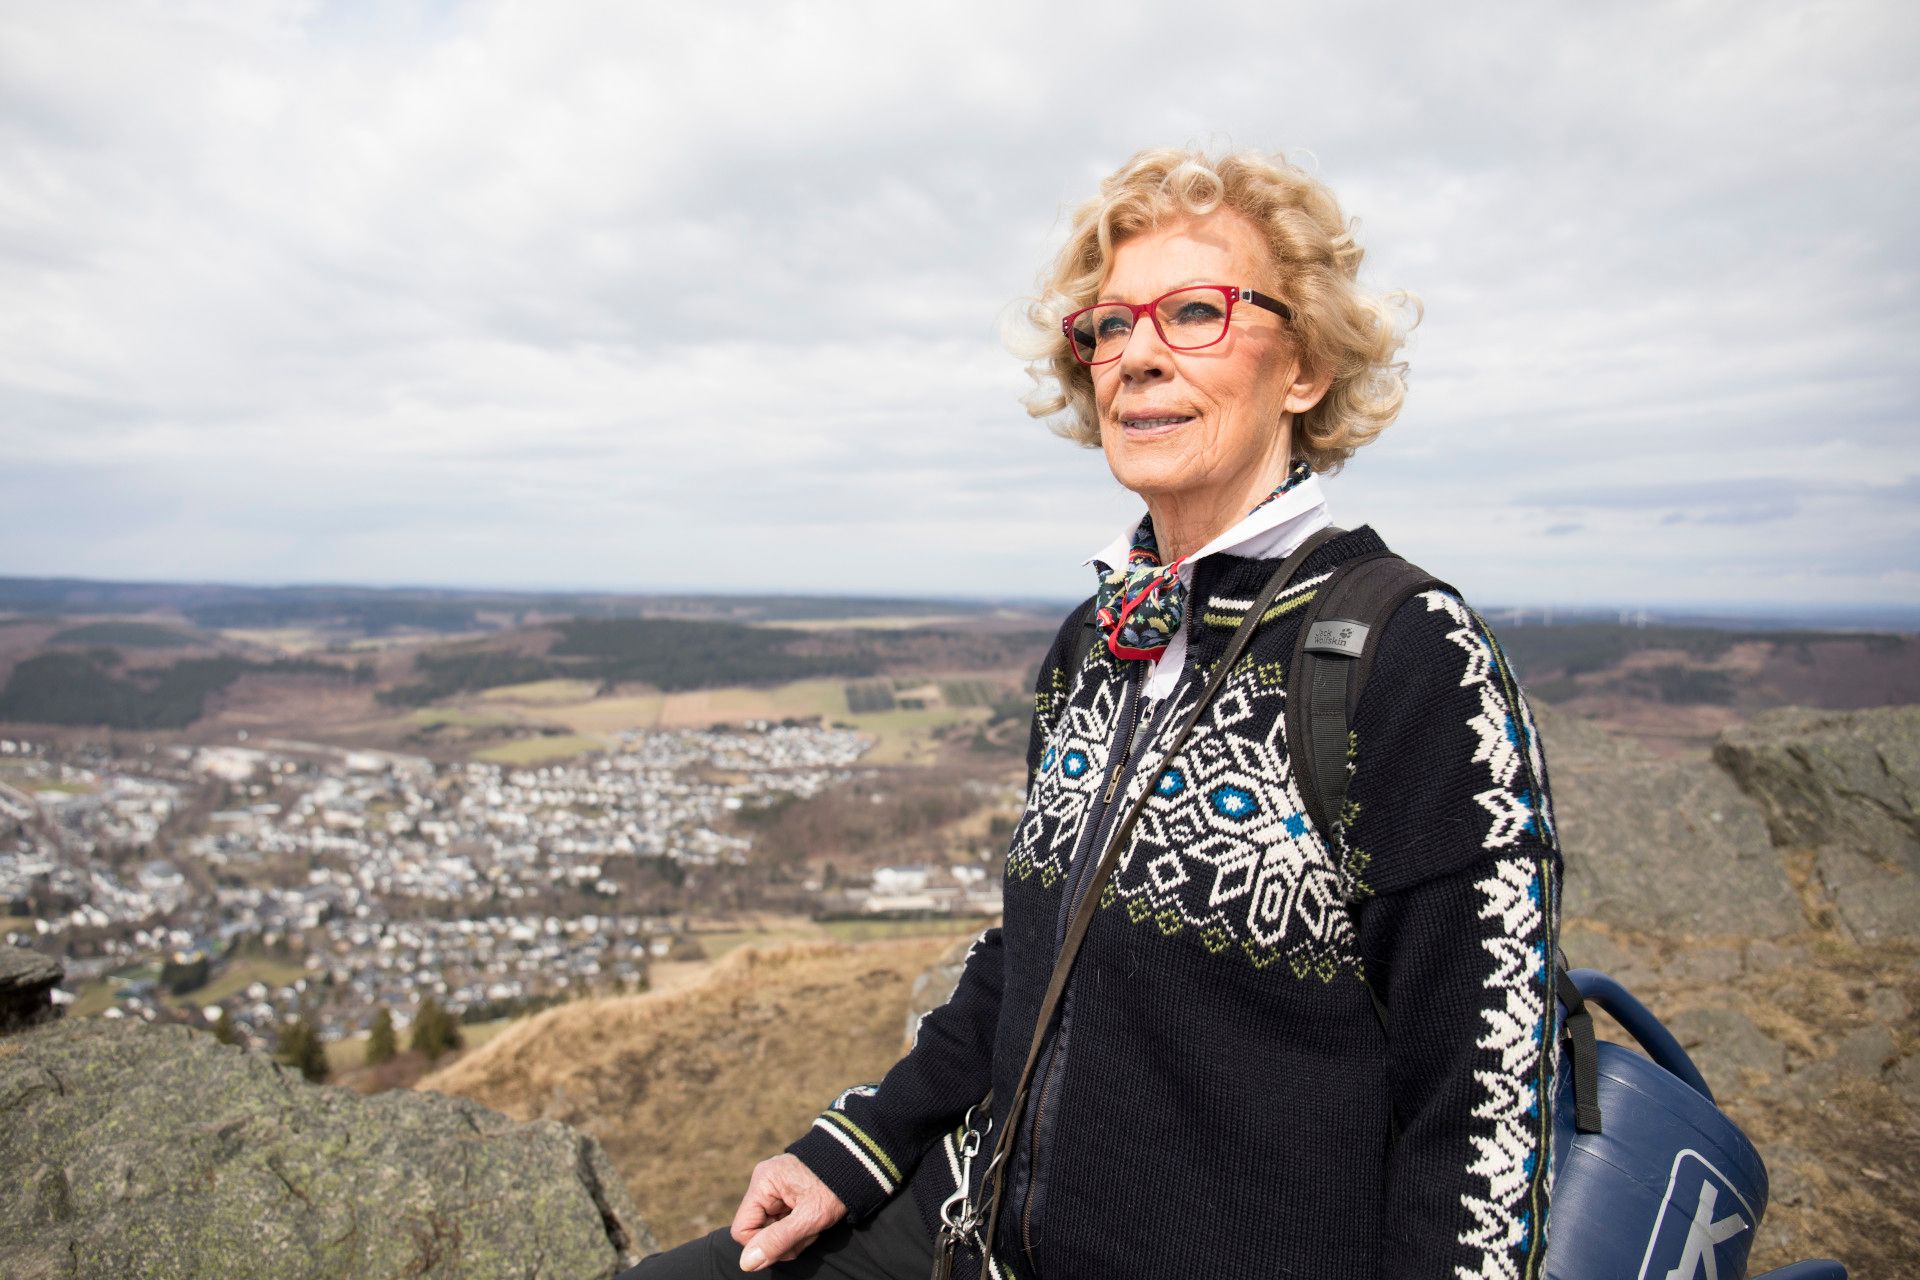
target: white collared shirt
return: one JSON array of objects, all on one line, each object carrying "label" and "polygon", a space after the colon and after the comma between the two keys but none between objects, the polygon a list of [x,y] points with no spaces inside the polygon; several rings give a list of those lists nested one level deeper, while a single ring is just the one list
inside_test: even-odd
[{"label": "white collared shirt", "polygon": [[[1176,572],[1182,584],[1191,590],[1195,563],[1210,554],[1223,551],[1250,558],[1278,558],[1290,553],[1312,534],[1332,523],[1317,476],[1311,474],[1286,493],[1260,507],[1187,557]],[[1184,668],[1191,618],[1178,628],[1162,655],[1153,662],[1143,695],[1156,701],[1172,690]],[[1138,518],[1103,549],[1082,563],[1098,566],[1103,574],[1126,564],[1139,523]]]}]

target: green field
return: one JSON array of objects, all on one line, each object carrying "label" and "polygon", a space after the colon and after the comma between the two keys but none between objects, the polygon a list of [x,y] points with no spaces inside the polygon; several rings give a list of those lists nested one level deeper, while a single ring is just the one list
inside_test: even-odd
[{"label": "green field", "polygon": [[804,920],[793,920],[769,928],[716,930],[711,932],[696,931],[695,937],[710,960],[715,960],[743,946],[775,946],[789,942],[818,941],[825,936],[819,926]]},{"label": "green field", "polygon": [[444,725],[485,728],[518,726],[524,722],[521,718],[503,711],[469,709],[457,706],[439,705],[414,711],[404,718],[407,722],[422,728],[431,728]]},{"label": "green field", "polygon": [[98,645],[137,648],[171,648],[192,645],[200,642],[200,637],[182,631],[174,627],[133,621],[107,621],[80,625],[64,630],[48,638],[48,645]]},{"label": "green field", "polygon": [[862,942],[906,938],[951,936],[956,937],[970,936],[977,933],[990,922],[990,918],[954,917],[913,920],[836,920],[819,922],[818,927],[831,937],[844,942]]},{"label": "green field", "polygon": [[246,955],[231,961],[204,986],[177,997],[162,996],[170,1004],[195,1007],[218,1003],[240,992],[257,980],[272,988],[286,986],[307,974],[302,965],[263,956]]},{"label": "green field", "polygon": [[576,734],[538,736],[501,743],[472,753],[472,759],[511,765],[538,764],[605,749],[606,744],[603,740]]},{"label": "green field", "polygon": [[734,686],[672,694],[661,710],[662,724],[694,726],[715,722],[814,716],[837,717],[846,714],[845,682],[835,679],[808,679],[766,688]]},{"label": "green field", "polygon": [[907,764],[928,763],[937,752],[935,732],[951,725],[969,721],[983,723],[991,718],[991,711],[984,707],[948,707],[880,712],[840,717],[842,721],[876,738],[879,744],[864,760],[876,764]]},{"label": "green field", "polygon": [[862,617],[797,618],[755,622],[749,625],[765,628],[813,631],[878,630],[898,630],[947,625],[966,620],[964,615],[952,614],[927,614],[923,615],[877,615]]},{"label": "green field", "polygon": [[396,723],[412,730],[441,726],[477,730],[517,728],[536,723],[564,726],[570,733],[493,743],[471,753],[474,760],[513,765],[541,764],[604,749],[615,732],[663,728],[697,728],[758,719],[772,721],[818,717],[827,722],[848,725],[878,740],[868,759],[877,764],[924,763],[937,754],[936,733],[956,724],[985,722],[997,687],[993,681],[970,677],[918,677],[903,683],[945,699],[947,706],[852,711],[849,699],[871,707],[885,682],[816,678],[767,687],[734,686],[674,693],[640,692],[595,698],[589,681],[553,679],[496,688],[478,696],[466,695],[411,712]]},{"label": "green field", "polygon": [[[197,1009],[224,1001],[258,980],[273,988],[285,986],[306,975],[303,965],[260,955],[244,955],[226,964],[206,985],[177,996],[161,991],[155,992],[157,1001],[168,1006]],[[70,1016],[84,1017],[97,1014],[116,1004],[119,985],[114,979],[158,978],[159,965],[152,964],[125,970],[100,981],[88,984],[75,991],[76,1001],[68,1010]]]},{"label": "green field", "polygon": [[975,934],[987,923],[986,919],[939,917],[913,920],[857,919],[815,921],[798,918],[782,918],[769,927],[697,931],[695,936],[711,961],[743,946],[773,947],[792,942],[831,940],[850,943],[925,937],[961,937]]},{"label": "green field", "polygon": [[487,701],[541,705],[557,703],[575,703],[592,697],[597,686],[592,682],[572,679],[557,678],[519,684],[494,687],[483,691],[478,696]]},{"label": "green field", "polygon": [[96,789],[88,784],[78,782],[45,780],[23,780],[18,784],[22,790],[38,793],[73,794],[91,794]]},{"label": "green field", "polygon": [[280,628],[218,628],[218,634],[231,638],[289,652],[304,652],[322,647],[329,643],[329,639],[316,629],[304,627]]}]

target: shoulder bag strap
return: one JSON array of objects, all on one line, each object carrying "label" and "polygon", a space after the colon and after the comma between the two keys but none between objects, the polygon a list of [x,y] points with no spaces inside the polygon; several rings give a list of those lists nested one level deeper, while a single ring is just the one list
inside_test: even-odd
[{"label": "shoulder bag strap", "polygon": [[[1098,905],[1105,883],[1126,844],[1134,824],[1155,790],[1152,784],[1143,787],[1114,830],[1094,870],[1066,934],[1037,1017],[1029,1051],[981,1187],[987,1205],[983,1250],[990,1252],[996,1237],[998,1215],[1004,1187],[1003,1173],[1014,1142],[1042,1044],[1057,1011],[1075,959]],[[1215,665],[1193,709],[1170,741],[1162,758],[1163,764],[1173,761],[1248,644],[1269,604],[1282,592],[1311,553],[1344,530],[1329,527],[1312,534],[1280,564],[1235,631],[1222,657]]]}]

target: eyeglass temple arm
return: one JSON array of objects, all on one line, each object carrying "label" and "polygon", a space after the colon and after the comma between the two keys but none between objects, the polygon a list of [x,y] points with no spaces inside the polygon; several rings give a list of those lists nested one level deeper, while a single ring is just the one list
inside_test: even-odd
[{"label": "eyeglass temple arm", "polygon": [[1277,314],[1290,323],[1294,320],[1294,313],[1288,305],[1273,297],[1248,288],[1242,288],[1236,291],[1240,300],[1253,303]]}]

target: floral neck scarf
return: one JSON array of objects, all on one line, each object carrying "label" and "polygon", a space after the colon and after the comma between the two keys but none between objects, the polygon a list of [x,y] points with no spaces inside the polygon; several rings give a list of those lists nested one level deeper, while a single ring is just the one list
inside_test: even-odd
[{"label": "floral neck scarf", "polygon": [[[1187,589],[1177,574],[1186,557],[1165,565],[1161,564],[1150,514],[1143,518],[1133,537],[1126,565],[1104,572],[1097,588],[1095,618],[1113,656],[1123,659],[1158,660],[1183,622]],[[1256,511],[1298,485],[1313,472],[1305,461],[1296,461],[1283,482],[1249,512]]]}]

